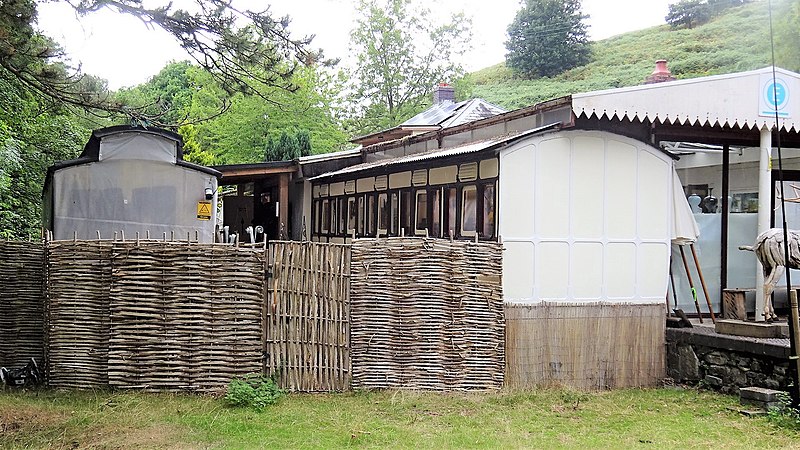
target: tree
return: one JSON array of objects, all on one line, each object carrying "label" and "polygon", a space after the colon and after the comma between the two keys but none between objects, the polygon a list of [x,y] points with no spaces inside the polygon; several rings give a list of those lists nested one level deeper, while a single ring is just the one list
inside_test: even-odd
[{"label": "tree", "polygon": [[440,82],[451,82],[463,74],[463,68],[454,60],[468,50],[471,37],[470,21],[462,14],[452,15],[446,24],[437,25],[432,22],[430,10],[419,5],[414,5],[408,0],[360,0],[358,4],[358,17],[350,39],[351,52],[356,57],[356,68],[347,74],[349,97],[350,132],[362,134],[394,126],[422,110],[430,101],[433,87]]},{"label": "tree", "polygon": [[297,158],[310,155],[312,151],[310,133],[306,130],[287,130],[283,129],[278,136],[271,136],[267,141],[264,157],[264,161],[284,161],[297,159]]},{"label": "tree", "polygon": [[694,27],[705,23],[730,8],[742,5],[749,2],[749,0],[680,0],[679,2],[669,5],[669,10],[665,20],[673,28],[679,28],[684,27],[690,29]]},{"label": "tree", "polygon": [[525,3],[508,28],[506,64],[516,73],[525,77],[552,77],[569,69],[588,63],[590,56],[590,49],[587,34],[587,25],[582,22],[589,16],[581,14],[581,0],[525,0]]},{"label": "tree", "polygon": [[[78,18],[103,8],[107,8],[137,17],[150,26],[162,28],[174,37],[198,66],[206,70],[225,91],[257,95],[266,101],[273,101],[270,95],[274,87],[291,91],[297,88],[291,81],[298,66],[317,63],[322,53],[306,50],[311,38],[294,39],[289,35],[287,17],[276,19],[270,15],[269,10],[258,12],[236,9],[231,2],[223,0],[195,0],[184,9],[174,7],[171,1],[149,7],[139,0],[60,0],[67,2],[74,10]],[[37,0],[13,0],[0,3],[0,67],[26,87],[52,100],[98,113],[114,113],[136,118],[140,116],[152,122],[158,118],[149,117],[141,108],[132,108],[114,101],[104,87],[94,83],[89,83],[79,69],[69,67],[59,46],[50,39],[34,30]]]},{"label": "tree", "polygon": [[707,22],[712,16],[712,9],[706,1],[700,0],[682,0],[677,3],[669,4],[669,11],[665,19],[668,24],[674,28],[685,27],[690,29],[696,26]]}]

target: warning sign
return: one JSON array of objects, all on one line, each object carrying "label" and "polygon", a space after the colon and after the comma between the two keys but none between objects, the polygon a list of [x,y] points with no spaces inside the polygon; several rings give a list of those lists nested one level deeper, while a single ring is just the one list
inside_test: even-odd
[{"label": "warning sign", "polygon": [[209,201],[199,201],[197,205],[197,219],[202,220],[211,220],[212,203]]}]

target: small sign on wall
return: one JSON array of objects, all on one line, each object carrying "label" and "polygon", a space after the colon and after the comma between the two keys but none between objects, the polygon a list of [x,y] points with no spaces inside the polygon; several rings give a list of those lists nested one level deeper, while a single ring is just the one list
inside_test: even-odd
[{"label": "small sign on wall", "polygon": [[211,220],[212,202],[210,201],[199,201],[197,205],[197,220]]},{"label": "small sign on wall", "polygon": [[765,73],[760,76],[759,103],[759,116],[768,117],[775,117],[776,111],[779,118],[787,119],[792,117],[793,113],[790,101],[792,94],[790,80],[780,76],[773,79],[772,73]]}]

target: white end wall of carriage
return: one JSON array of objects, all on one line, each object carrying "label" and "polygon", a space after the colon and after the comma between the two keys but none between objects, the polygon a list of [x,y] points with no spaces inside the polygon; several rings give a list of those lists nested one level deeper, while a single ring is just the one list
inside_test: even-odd
[{"label": "white end wall of carriage", "polygon": [[602,303],[663,304],[667,288],[671,237],[674,212],[673,202],[674,164],[670,158],[658,150],[638,141],[611,133],[595,131],[563,131],[534,137],[518,143],[500,152],[499,231],[505,245],[503,264],[503,288],[506,302],[528,304],[550,301],[561,303]]}]

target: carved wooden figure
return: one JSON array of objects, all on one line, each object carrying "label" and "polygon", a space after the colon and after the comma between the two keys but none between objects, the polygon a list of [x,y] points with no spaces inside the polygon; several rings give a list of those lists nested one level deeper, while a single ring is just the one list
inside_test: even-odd
[{"label": "carved wooden figure", "polygon": [[[778,282],[785,272],[787,265],[784,258],[783,229],[779,228],[772,228],[758,235],[753,246],[739,246],[740,250],[753,251],[763,268],[765,277],[764,286],[764,316],[766,321],[771,322],[777,319],[773,306],[771,296]],[[792,269],[800,269],[800,231],[787,230],[789,246],[789,258],[788,267]]]}]

